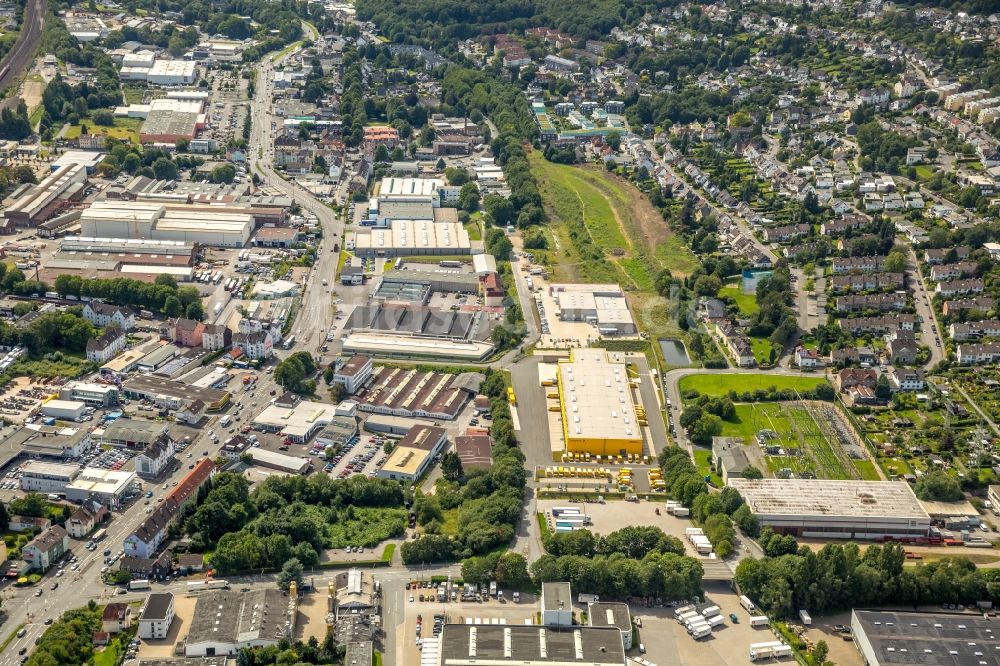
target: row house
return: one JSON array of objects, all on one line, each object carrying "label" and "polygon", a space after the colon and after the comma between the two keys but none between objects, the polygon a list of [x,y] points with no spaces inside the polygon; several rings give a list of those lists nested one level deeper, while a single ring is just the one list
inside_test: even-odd
[{"label": "row house", "polygon": [[196,501],[198,490],[206,484],[217,471],[215,463],[207,458],[196,463],[194,467],[167,496],[146,518],[135,531],[125,538],[123,546],[124,554],[129,557],[150,558],[156,553],[167,538],[170,526],[174,522],[181,516],[185,507]]},{"label": "row house", "polygon": [[977,262],[967,261],[948,264],[940,264],[932,266],[930,270],[930,279],[936,282],[959,279],[974,275],[978,267]]},{"label": "row house", "polygon": [[905,293],[894,292],[883,294],[849,294],[835,298],[835,310],[839,312],[852,312],[868,310],[886,311],[901,310],[906,307],[907,299]]},{"label": "row house", "polygon": [[979,294],[983,292],[985,288],[985,283],[983,279],[975,279],[947,281],[938,283],[935,288],[935,293],[947,297],[958,295],[975,294]]},{"label": "row house", "polygon": [[227,349],[230,345],[232,340],[232,332],[226,325],[212,324],[205,324],[202,336],[202,347],[207,351],[218,351]]},{"label": "row house", "polygon": [[858,257],[834,258],[832,262],[832,272],[836,274],[859,273],[868,273],[880,271],[884,268],[886,257],[882,255],[871,255]]},{"label": "row house", "polygon": [[820,233],[823,235],[838,235],[863,228],[869,225],[871,221],[869,217],[858,214],[848,214],[839,218],[824,222],[820,227]]},{"label": "row house", "polygon": [[892,316],[848,318],[841,319],[836,322],[840,328],[855,335],[862,334],[884,334],[899,330],[915,330],[917,323],[916,315],[901,314]]},{"label": "row house", "polygon": [[1000,337],[1000,320],[994,319],[969,322],[954,323],[949,326],[949,334],[952,339],[956,341],[964,341],[986,337]]},{"label": "row house", "polygon": [[971,343],[957,345],[956,358],[959,364],[966,365],[970,365],[991,364],[1000,361],[1000,344],[996,343],[988,343],[982,344]]},{"label": "row house", "polygon": [[786,242],[808,235],[811,229],[810,225],[806,224],[797,224],[769,228],[765,228],[762,233],[764,240],[768,242]]},{"label": "row house", "polygon": [[968,246],[959,246],[952,248],[934,248],[925,250],[925,262],[931,265],[945,264],[948,256],[951,251],[955,251],[955,256],[958,261],[963,261],[967,259],[972,252],[972,248]]},{"label": "row house", "polygon": [[860,274],[836,275],[831,277],[831,288],[838,292],[851,291],[894,290],[899,290],[905,288],[905,273],[875,273],[873,274]]},{"label": "row house", "polygon": [[942,313],[946,316],[953,316],[965,311],[975,310],[984,312],[993,309],[995,303],[993,297],[987,297],[982,296],[974,298],[958,299],[944,301],[942,307]]}]

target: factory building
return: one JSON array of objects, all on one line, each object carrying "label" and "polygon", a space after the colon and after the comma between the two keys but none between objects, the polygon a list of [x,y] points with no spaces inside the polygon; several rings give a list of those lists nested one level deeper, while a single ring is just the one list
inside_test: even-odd
[{"label": "factory building", "polygon": [[754,479],[730,478],[727,484],[738,490],[762,526],[767,526],[777,533],[805,537],[855,539],[872,539],[889,536],[896,538],[928,536],[931,518],[917,499],[910,485],[901,481],[878,481],[794,479]]},{"label": "factory building", "polygon": [[386,257],[426,255],[464,255],[477,254],[483,251],[483,241],[471,241],[468,233],[462,225],[457,223],[437,223],[429,220],[395,219],[386,228],[362,228],[348,235],[346,241],[346,249],[361,257]]},{"label": "factory building", "polygon": [[411,482],[421,477],[428,468],[436,455],[442,450],[447,441],[447,431],[440,427],[415,425],[408,432],[397,444],[386,461],[377,472],[377,477]]},{"label": "factory building", "polygon": [[[131,278],[152,282],[159,274],[170,273],[180,282],[190,281],[193,273],[193,266],[196,249],[195,244],[181,241],[155,240],[139,238],[99,238],[71,236],[62,240],[59,250],[44,262],[41,278],[53,282],[58,275],[77,275],[84,278],[105,278],[120,277],[124,273]],[[123,330],[131,330],[126,326]]]},{"label": "factory building", "polygon": [[127,66],[124,59],[119,75],[122,81],[144,81],[150,84],[166,86],[177,85],[190,85],[196,82],[197,76],[197,66],[194,61],[159,59],[149,62],[148,56],[141,58],[133,56]]},{"label": "factory building", "polygon": [[84,164],[66,164],[56,168],[41,181],[12,202],[4,211],[5,219],[12,221],[16,226],[34,227],[48,219],[83,196],[87,180],[87,172]]},{"label": "factory building", "polygon": [[1000,652],[1000,635],[996,630],[996,619],[977,614],[865,610],[852,610],[850,625],[854,641],[867,666],[905,666],[911,664],[926,666],[959,666],[997,663],[996,655]]},{"label": "factory building", "polygon": [[175,241],[185,243],[225,247],[243,247],[249,240],[253,224],[252,216],[243,213],[230,213],[225,206],[211,207],[201,207],[155,203],[102,201],[94,203],[80,215],[81,229],[84,236],[103,238],[145,239]]},{"label": "factory building", "polygon": [[641,454],[643,447],[642,435],[623,354],[596,348],[573,349],[570,359],[559,362],[557,377],[565,445],[568,452],[584,452],[596,455],[610,455]]},{"label": "factory building", "polygon": [[429,646],[425,640],[423,654],[428,655],[428,649],[439,651],[437,660],[429,662],[438,666],[474,666],[484,664],[496,666],[512,665],[523,666],[552,666],[570,664],[585,664],[589,666],[625,666],[626,658],[621,632],[617,628],[577,626],[573,627],[489,624],[445,624],[437,641]]}]

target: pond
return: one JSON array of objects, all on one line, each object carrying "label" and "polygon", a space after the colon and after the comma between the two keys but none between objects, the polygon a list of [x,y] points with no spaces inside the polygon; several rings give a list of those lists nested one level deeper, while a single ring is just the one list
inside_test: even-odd
[{"label": "pond", "polygon": [[691,362],[683,342],[679,340],[666,338],[660,338],[658,342],[667,365],[674,366],[689,366]]}]

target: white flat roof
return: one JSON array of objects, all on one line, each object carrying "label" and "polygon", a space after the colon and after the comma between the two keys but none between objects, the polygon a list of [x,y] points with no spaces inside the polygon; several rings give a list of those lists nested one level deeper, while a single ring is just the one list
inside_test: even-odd
[{"label": "white flat roof", "polygon": [[444,186],[444,182],[440,179],[432,178],[405,178],[389,177],[382,180],[379,190],[379,196],[435,196],[438,189]]},{"label": "white flat roof", "polygon": [[350,334],[342,347],[347,352],[359,352],[388,355],[408,354],[416,356],[435,356],[477,360],[483,358],[491,352],[494,346],[488,342],[467,341],[462,342],[429,338],[424,338],[369,332]]},{"label": "white flat roof", "polygon": [[559,381],[566,432],[569,438],[598,439],[641,439],[641,432],[635,412],[635,404],[629,384],[629,379],[623,354],[595,348],[573,350],[572,360],[558,363]]},{"label": "white flat roof", "polygon": [[820,480],[806,479],[753,479],[730,478],[727,484],[737,489],[755,514],[770,516],[798,516],[870,518],[881,517],[917,518],[929,520],[929,516],[917,499],[908,483],[901,481]]},{"label": "white flat roof", "polygon": [[38,475],[61,476],[71,479],[75,476],[79,469],[78,465],[72,464],[68,464],[38,461],[33,460],[26,463],[22,468],[22,473],[30,475],[36,474]]},{"label": "white flat roof", "polygon": [[114,494],[119,494],[134,482],[135,472],[120,470],[109,470],[89,467],[82,470],[77,478],[66,487],[95,493]]},{"label": "white flat roof", "polygon": [[311,430],[316,430],[329,424],[336,415],[336,409],[334,405],[308,401],[301,401],[294,407],[280,407],[276,405],[270,405],[254,419],[254,423],[275,428],[279,427],[282,434],[303,438],[307,436]]},{"label": "white flat roof", "polygon": [[437,223],[430,220],[407,220],[397,219],[392,221],[389,228],[359,229],[355,235],[355,250],[369,249],[374,251],[396,249],[410,249],[416,251],[427,251],[433,249],[447,250],[454,253],[471,251],[471,243],[468,232],[459,223]]}]

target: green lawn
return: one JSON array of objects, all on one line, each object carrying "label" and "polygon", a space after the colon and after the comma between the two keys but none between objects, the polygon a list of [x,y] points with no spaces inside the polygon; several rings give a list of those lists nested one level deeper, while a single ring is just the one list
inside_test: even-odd
[{"label": "green lawn", "polygon": [[[127,140],[135,144],[139,144],[139,129],[142,123],[141,119],[133,118],[119,118],[115,117],[113,126],[109,127],[97,125],[83,120],[90,134],[98,134],[122,140]],[[62,137],[69,140],[78,139],[82,132],[82,125],[68,125]]]},{"label": "green lawn", "polygon": [[93,660],[94,666],[115,666],[122,652],[122,648],[120,639],[116,637],[102,650],[94,653]]},{"label": "green lawn", "polygon": [[695,463],[701,476],[710,476],[712,482],[718,487],[723,486],[721,478],[716,473],[711,471],[711,451],[705,449],[695,448],[693,452]]},{"label": "green lawn", "polygon": [[733,299],[743,315],[747,317],[750,317],[757,313],[759,309],[757,302],[756,296],[752,294],[745,294],[738,284],[728,284],[719,291],[719,297],[728,297]]},{"label": "green lawn", "polygon": [[751,345],[756,360],[759,365],[770,365],[772,360],[772,349],[776,360],[780,352],[767,338],[754,337],[750,337]]},{"label": "green lawn", "polygon": [[933,169],[929,166],[925,165],[919,165],[915,167],[918,180],[929,180],[933,177],[934,173]]},{"label": "green lawn", "polygon": [[852,463],[861,476],[862,480],[871,481],[878,481],[882,479],[873,462],[866,460],[853,460]]},{"label": "green lawn", "polygon": [[568,199],[565,203],[582,217],[593,242],[600,248],[607,250],[619,249],[623,251],[629,248],[629,243],[625,238],[607,198],[583,176],[584,172],[574,167],[545,162],[551,166],[547,171],[547,175],[555,187],[564,191]]},{"label": "green lawn", "polygon": [[789,376],[763,373],[759,374],[731,373],[733,374],[712,374],[690,375],[680,378],[679,387],[681,392],[696,391],[701,395],[714,396],[726,396],[731,389],[740,392],[762,390],[767,390],[772,387],[779,390],[786,389],[793,389],[801,391],[810,391],[827,381],[822,377]]}]

